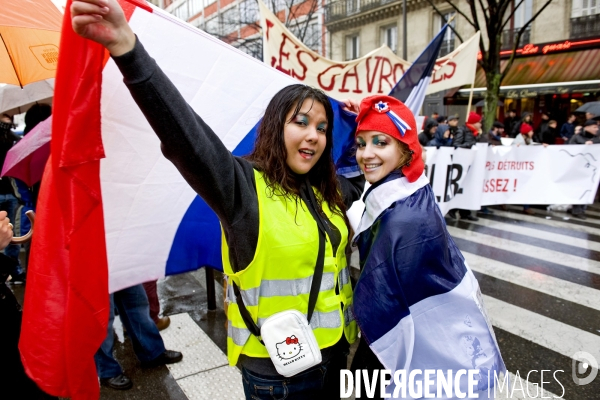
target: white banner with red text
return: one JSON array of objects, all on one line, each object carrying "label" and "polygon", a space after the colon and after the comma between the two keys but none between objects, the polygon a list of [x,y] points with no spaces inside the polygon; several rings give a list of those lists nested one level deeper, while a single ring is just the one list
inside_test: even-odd
[{"label": "white banner with red text", "polygon": [[[305,84],[322,89],[331,97],[340,100],[351,98],[359,101],[368,96],[389,93],[412,63],[399,57],[388,47],[384,45],[360,58],[346,62],[329,60],[310,49],[291,33],[267,7],[259,0],[261,20],[263,31],[263,58],[264,62]],[[480,32],[477,32],[474,36],[446,56],[437,59],[432,78],[426,93],[430,94],[456,87],[472,84],[476,71]]]},{"label": "white banner with red text", "polygon": [[589,204],[593,203],[600,179],[600,146],[589,145],[525,146],[489,146],[485,144],[479,144],[471,149],[455,149],[451,147],[426,147],[426,172],[443,213],[455,208],[477,210],[482,206],[502,204]]}]

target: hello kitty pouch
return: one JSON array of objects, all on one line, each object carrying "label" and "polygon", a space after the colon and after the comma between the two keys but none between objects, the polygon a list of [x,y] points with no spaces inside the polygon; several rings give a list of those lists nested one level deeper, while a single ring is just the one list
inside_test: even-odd
[{"label": "hello kitty pouch", "polygon": [[270,316],[262,325],[260,329],[262,340],[277,371],[283,376],[290,377],[321,363],[322,359],[321,353],[314,334],[304,314],[296,310],[288,310]]}]

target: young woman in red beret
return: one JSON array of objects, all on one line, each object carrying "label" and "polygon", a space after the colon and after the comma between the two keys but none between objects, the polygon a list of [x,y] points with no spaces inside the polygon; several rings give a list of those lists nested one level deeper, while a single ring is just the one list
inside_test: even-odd
[{"label": "young woman in red beret", "polygon": [[[433,370],[451,371],[455,374],[462,370],[479,369],[473,392],[480,392],[480,399],[488,392],[488,373],[499,372],[505,369],[491,326],[486,316],[478,283],[449,233],[424,170],[414,115],[401,101],[387,96],[372,96],[363,100],[357,117],[356,158],[368,181],[372,184],[364,196],[365,210],[354,239],[359,249],[361,274],[354,291],[353,311],[361,332],[361,340],[352,364],[352,370],[367,370],[371,379],[373,370],[391,370],[391,382],[388,386],[379,379],[375,397],[382,396],[381,385],[395,398],[406,398],[409,377],[424,389],[428,382],[418,371]],[[467,391],[467,380],[459,379],[461,392]],[[371,396],[366,392],[363,378],[361,396]],[[428,392],[436,393],[435,384]],[[422,397],[411,394],[411,398]]]}]

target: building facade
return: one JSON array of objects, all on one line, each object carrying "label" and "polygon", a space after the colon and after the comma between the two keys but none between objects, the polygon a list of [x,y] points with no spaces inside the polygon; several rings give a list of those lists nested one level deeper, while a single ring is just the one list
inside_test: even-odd
[{"label": "building facade", "polygon": [[[522,35],[518,48],[515,63],[502,83],[501,94],[503,104],[498,110],[498,118],[502,119],[505,112],[513,108],[518,114],[528,111],[538,115],[542,112],[554,113],[560,121],[584,102],[597,100],[600,94],[600,0],[554,0],[540,14]],[[383,44],[387,45],[399,55],[403,54],[402,42],[403,0],[333,0],[325,7],[325,23],[329,36],[329,57],[336,60],[348,60],[362,56]],[[476,31],[448,2],[441,0],[406,0],[407,18],[407,61],[414,61],[442,26],[442,14],[446,20],[455,15],[452,24],[454,30],[448,30],[441,51],[442,55],[449,53],[461,44],[459,36],[466,41]],[[511,54],[518,30],[545,4],[547,0],[524,0],[518,8],[514,8],[519,1],[515,0],[512,5],[514,11],[503,32],[502,62],[503,66]],[[428,96],[424,105],[423,114],[428,115],[434,111],[447,115],[457,112],[464,116],[471,88],[458,88],[453,90]],[[476,76],[473,105],[482,99],[485,91],[485,76],[480,69]],[[469,1],[460,0],[452,3],[470,17]]]},{"label": "building facade", "polygon": [[[257,0],[152,0],[151,2],[196,27],[205,31],[256,58],[262,59],[262,31],[260,25],[259,7]],[[326,54],[325,28],[323,18],[323,8],[324,0],[264,0],[265,4],[280,18],[289,29],[309,47],[320,54]]]}]

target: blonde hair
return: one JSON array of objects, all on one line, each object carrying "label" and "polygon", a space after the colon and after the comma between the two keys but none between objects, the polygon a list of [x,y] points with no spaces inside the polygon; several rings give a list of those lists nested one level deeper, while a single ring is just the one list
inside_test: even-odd
[{"label": "blonde hair", "polygon": [[399,165],[396,169],[400,169],[408,164],[412,161],[412,157],[414,153],[411,151],[407,144],[396,139],[394,139],[397,143],[399,147],[401,153]]}]

